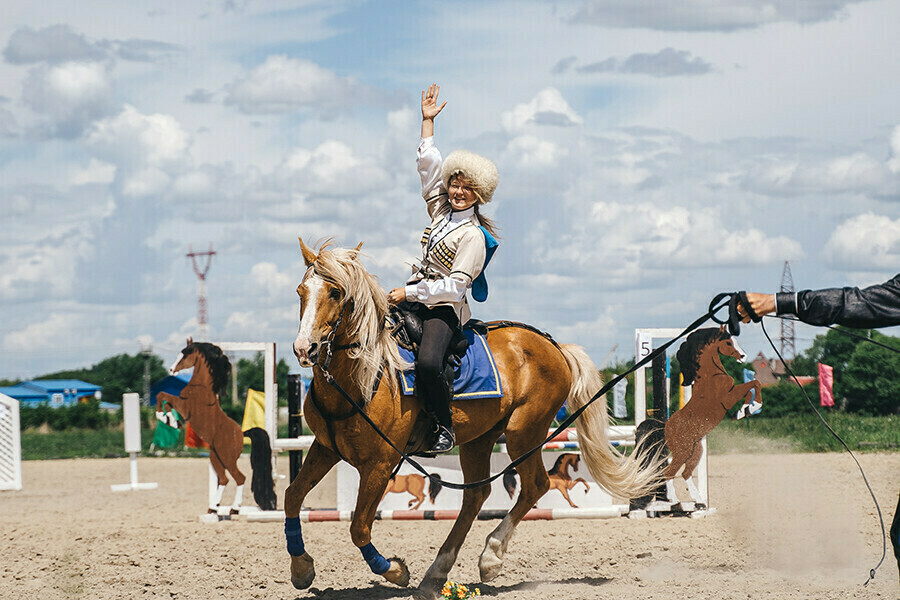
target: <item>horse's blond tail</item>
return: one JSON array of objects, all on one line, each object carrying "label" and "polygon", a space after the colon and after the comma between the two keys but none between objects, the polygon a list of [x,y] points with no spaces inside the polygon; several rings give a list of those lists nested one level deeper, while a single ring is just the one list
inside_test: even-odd
[{"label": "horse's blond tail", "polygon": [[[609,419],[605,397],[600,397],[585,410],[576,421],[579,445],[582,456],[594,480],[614,496],[625,499],[637,498],[648,494],[661,483],[661,470],[664,460],[656,455],[643,469],[634,457],[643,453],[635,452],[628,458],[610,445],[608,437]],[[599,371],[582,348],[576,345],[567,344],[560,347],[572,373],[572,382],[567,402],[570,414],[584,406],[603,385]]]}]

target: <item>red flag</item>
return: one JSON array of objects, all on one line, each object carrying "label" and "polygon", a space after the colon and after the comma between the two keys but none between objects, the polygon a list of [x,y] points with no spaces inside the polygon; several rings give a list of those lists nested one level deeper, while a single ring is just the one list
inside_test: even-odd
[{"label": "red flag", "polygon": [[833,395],[833,367],[820,363],[818,365],[819,381],[820,405],[824,407],[831,407],[835,406]]},{"label": "red flag", "polygon": [[209,445],[200,438],[193,429],[189,423],[186,423],[184,443],[184,447],[201,448],[209,448]]}]

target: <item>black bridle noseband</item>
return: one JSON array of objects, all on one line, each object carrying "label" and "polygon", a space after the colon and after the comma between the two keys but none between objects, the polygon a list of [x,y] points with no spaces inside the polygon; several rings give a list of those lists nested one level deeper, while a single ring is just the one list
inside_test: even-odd
[{"label": "black bridle noseband", "polygon": [[[334,346],[334,339],[342,322],[346,306],[350,304],[352,313],[352,300],[343,304],[337,319],[321,345],[324,355],[324,364],[320,364],[322,357],[321,352],[313,364],[313,368],[318,367],[327,381],[340,392],[347,397],[346,393],[336,382],[328,370],[335,351],[347,350],[360,347],[359,343],[346,344]],[[311,388],[307,395],[316,411],[325,423],[332,447],[342,461],[348,462],[338,448],[333,424],[348,419],[363,411],[357,402],[350,401],[351,407],[347,412],[339,414],[328,413],[319,403],[314,392]]]}]

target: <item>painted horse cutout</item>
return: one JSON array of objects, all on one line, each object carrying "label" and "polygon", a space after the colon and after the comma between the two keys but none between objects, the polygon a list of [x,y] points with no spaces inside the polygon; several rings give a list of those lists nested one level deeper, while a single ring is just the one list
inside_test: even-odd
[{"label": "painted horse cutout", "polygon": [[[299,472],[285,492],[285,531],[291,563],[291,581],[298,590],[311,586],[315,576],[314,560],[304,547],[299,516],[303,500],[316,483],[342,458],[359,471],[358,495],[349,535],[374,573],[399,586],[409,585],[410,572],[401,558],[384,559],[372,543],[372,528],[377,508],[400,457],[349,404],[323,374],[323,364],[338,385],[363,404],[366,414],[399,448],[406,446],[421,406],[415,396],[401,396],[395,373],[410,366],[402,361],[385,322],[388,310],[387,295],[358,259],[359,247],[351,250],[324,246],[316,253],[299,240],[307,270],[297,290],[300,300],[299,329],[293,348],[300,365],[313,368],[313,383],[305,401],[304,413],[315,438]],[[495,358],[505,394],[501,399],[472,399],[451,404],[461,467],[466,482],[488,478],[493,445],[504,432],[509,456],[514,460],[542,442],[556,413],[565,400],[573,411],[584,405],[601,386],[599,373],[582,348],[558,344],[545,336],[525,328],[507,327],[490,330],[487,339]],[[660,461],[645,469],[613,448],[607,438],[608,414],[602,398],[585,411],[577,425],[584,459],[595,481],[616,496],[626,498],[646,493],[658,483]],[[517,466],[522,485],[514,507],[488,536],[478,564],[482,581],[492,581],[500,572],[507,546],[516,526],[551,485],[539,452]],[[437,599],[472,523],[490,492],[490,485],[465,490],[459,516],[419,586],[420,596]]]},{"label": "painted horse cutout", "polygon": [[[570,467],[577,472],[580,461],[580,455],[575,453],[562,453],[556,459],[553,467],[547,471],[550,487],[548,491],[559,490],[571,507],[578,508],[570,498],[568,492],[579,483],[583,483],[586,493],[590,488],[589,483],[583,478],[573,479],[569,472]],[[503,474],[503,485],[510,498],[513,498],[517,487],[516,472],[512,470]]]},{"label": "painted horse cutout", "polygon": [[[157,411],[165,413],[165,404],[175,408],[184,420],[190,424],[198,436],[210,446],[210,462],[218,480],[215,504],[208,507],[208,513],[217,513],[230,472],[237,486],[230,514],[238,514],[242,501],[243,486],[246,478],[237,466],[237,462],[243,450],[244,433],[236,422],[225,414],[220,405],[219,396],[225,389],[230,371],[230,362],[217,345],[194,341],[188,337],[185,347],[170,370],[170,375],[193,367],[193,375],[178,397],[161,391],[157,397]],[[255,428],[246,433],[251,439],[251,463],[254,473],[251,489],[258,505],[265,510],[275,510],[277,501],[271,467],[271,452],[268,436],[264,430]]]},{"label": "painted horse cutout", "polygon": [[[414,473],[406,475],[396,475],[390,479],[382,499],[389,493],[410,493],[413,497],[408,504],[409,510],[418,510],[425,500],[426,478],[420,474]],[[442,488],[440,476],[435,474],[428,485],[428,498],[433,506],[437,497]]]},{"label": "painted horse cutout", "polygon": [[693,386],[690,401],[672,415],[665,424],[665,442],[671,455],[671,461],[663,473],[666,483],[668,502],[680,503],[675,493],[673,479],[683,466],[682,474],[692,499],[697,504],[702,504],[702,499],[691,477],[702,456],[701,440],[721,422],[728,410],[741,400],[749,401],[755,389],[755,402],[761,403],[761,386],[757,379],[738,385],[722,365],[721,356],[729,356],[742,361],[746,356],[735,339],[730,336],[724,327],[700,329],[690,334],[676,353],[683,375],[683,386]]},{"label": "painted horse cutout", "polygon": [[573,479],[569,472],[570,467],[575,472],[577,472],[581,458],[579,454],[573,453],[562,453],[556,460],[554,466],[548,471],[548,475],[550,482],[550,490],[558,490],[572,508],[578,508],[569,496],[569,491],[579,483],[584,485],[586,494],[590,487],[588,483],[585,479],[579,477]]}]

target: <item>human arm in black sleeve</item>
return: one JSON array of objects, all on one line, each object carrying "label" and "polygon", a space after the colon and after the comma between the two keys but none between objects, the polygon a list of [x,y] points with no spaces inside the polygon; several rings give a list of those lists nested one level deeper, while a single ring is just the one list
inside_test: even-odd
[{"label": "human arm in black sleeve", "polygon": [[795,314],[801,321],[814,325],[824,325],[837,324],[855,328],[876,328],[900,325],[900,272],[891,279],[881,284],[862,289],[851,287],[816,290],[806,290],[796,293],[776,293],[775,298],[776,314]]}]

